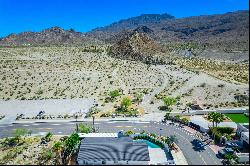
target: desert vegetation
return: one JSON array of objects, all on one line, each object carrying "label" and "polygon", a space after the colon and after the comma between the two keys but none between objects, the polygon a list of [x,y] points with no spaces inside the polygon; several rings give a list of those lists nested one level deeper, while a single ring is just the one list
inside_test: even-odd
[{"label": "desert vegetation", "polygon": [[[247,84],[236,85],[240,82],[245,82],[249,80],[242,77],[246,76],[248,78],[247,68],[247,64],[234,64],[216,63],[212,61],[184,58],[170,59],[167,61],[177,63],[163,65],[159,64],[149,64],[138,61],[114,58],[107,55],[106,50],[107,46],[70,46],[38,47],[18,47],[0,48],[0,52],[1,56],[0,61],[0,100],[31,100],[54,99],[74,99],[87,98],[96,99],[98,104],[97,109],[91,111],[85,116],[109,117],[117,113],[122,113],[116,111],[124,97],[130,97],[134,109],[133,113],[126,115],[137,115],[137,108],[141,116],[141,110],[148,111],[157,111],[158,106],[163,106],[164,104],[162,99],[166,96],[180,99],[173,107],[174,111],[183,109],[190,103],[199,98],[203,101],[204,107],[212,108],[221,107],[239,107],[249,105],[246,99],[249,95]],[[39,118],[50,119],[63,118],[69,119],[65,114],[61,116],[49,114]],[[217,77],[222,69],[225,77]],[[229,71],[234,71],[238,74],[233,74]],[[165,55],[167,58],[171,55]]]}]

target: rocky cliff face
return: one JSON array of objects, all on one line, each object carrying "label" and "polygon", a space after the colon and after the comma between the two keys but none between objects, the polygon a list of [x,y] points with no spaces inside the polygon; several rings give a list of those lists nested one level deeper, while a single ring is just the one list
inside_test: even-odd
[{"label": "rocky cliff face", "polygon": [[125,33],[124,32],[122,36],[120,36],[120,40],[118,41],[110,47],[109,54],[114,57],[117,58],[130,60],[141,61],[147,63],[153,63],[157,61],[157,59],[155,55],[161,52],[162,50],[161,46],[152,39],[147,35],[144,33],[139,32],[135,30],[134,31],[130,31]]}]

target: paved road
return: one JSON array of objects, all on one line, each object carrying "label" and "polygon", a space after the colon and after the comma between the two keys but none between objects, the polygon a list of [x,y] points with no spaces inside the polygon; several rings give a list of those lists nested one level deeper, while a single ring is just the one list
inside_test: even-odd
[{"label": "paved road", "polygon": [[[217,158],[214,152],[208,147],[202,151],[198,151],[194,149],[192,143],[191,145],[192,140],[198,138],[184,129],[179,127],[167,124],[156,122],[135,122],[127,121],[129,122],[119,121],[96,121],[96,127],[99,128],[99,132],[117,132],[120,130],[127,130],[132,129],[136,132],[140,132],[143,130],[163,135],[176,135],[178,141],[177,145],[182,149],[183,153],[186,158],[189,165],[220,165],[221,161]],[[75,122],[63,122],[59,123],[34,123],[18,124],[4,125],[0,125],[0,138],[11,136],[12,131],[16,128],[24,128],[31,129],[34,134],[41,132],[47,132],[49,131],[55,134],[62,135],[66,135],[70,134],[74,131],[75,127]],[[84,122],[90,124],[92,122]]]}]

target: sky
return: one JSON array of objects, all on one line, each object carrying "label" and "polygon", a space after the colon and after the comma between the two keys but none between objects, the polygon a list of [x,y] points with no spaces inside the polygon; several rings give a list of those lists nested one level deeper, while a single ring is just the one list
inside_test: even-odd
[{"label": "sky", "polygon": [[120,20],[143,14],[157,14],[168,13],[178,18],[200,15],[219,14],[240,10],[249,10],[249,0],[0,0],[0,38],[11,33],[19,33],[25,31],[39,31],[54,26],[59,26],[65,29],[69,29],[72,28],[80,32],[86,32],[97,27],[101,27]]}]

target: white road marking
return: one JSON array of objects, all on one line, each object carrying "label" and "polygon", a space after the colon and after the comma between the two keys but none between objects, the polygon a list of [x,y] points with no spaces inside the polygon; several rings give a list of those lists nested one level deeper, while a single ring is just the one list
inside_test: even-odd
[{"label": "white road marking", "polygon": [[63,132],[58,131],[60,132],[56,132],[60,134]]},{"label": "white road marking", "polygon": [[143,122],[137,121],[139,122],[134,122],[132,123],[136,123],[147,124],[151,122]]},{"label": "white road marking", "polygon": [[27,127],[31,125],[23,125],[21,126],[26,126]]},{"label": "white road marking", "polygon": [[109,123],[118,123],[115,121],[109,121],[111,122],[106,122]]},{"label": "white road marking", "polygon": [[39,124],[33,124],[31,125],[37,126],[41,125]]},{"label": "white road marking", "polygon": [[61,124],[52,124],[50,125],[54,125],[57,126]]}]

